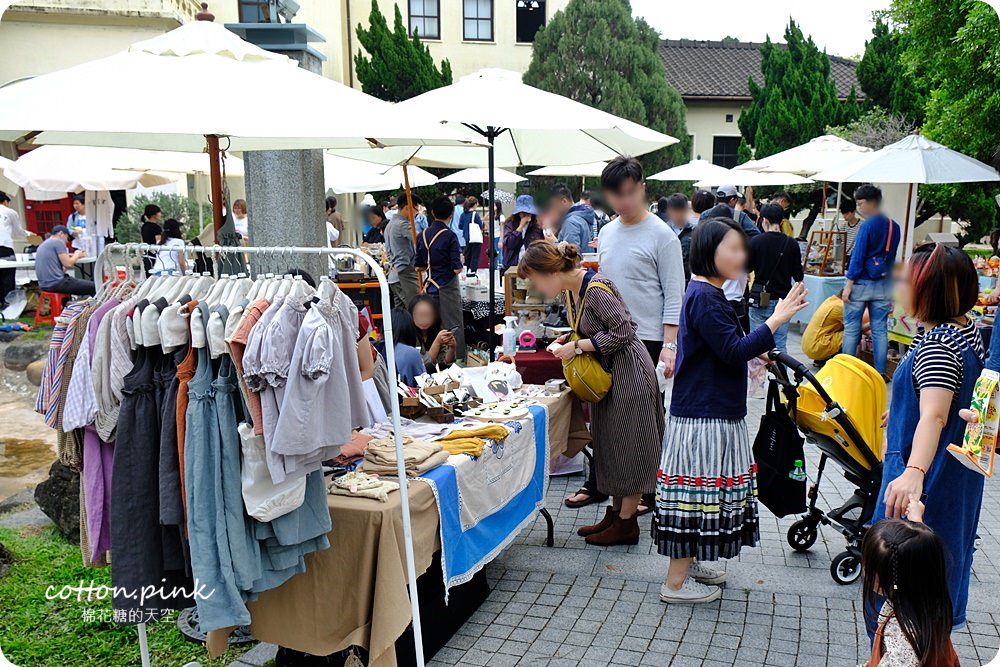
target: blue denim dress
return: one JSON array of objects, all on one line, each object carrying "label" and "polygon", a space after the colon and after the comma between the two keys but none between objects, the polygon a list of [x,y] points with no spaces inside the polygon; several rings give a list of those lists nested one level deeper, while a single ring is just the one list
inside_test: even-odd
[{"label": "blue denim dress", "polygon": [[[196,374],[188,386],[189,402],[186,414],[184,466],[192,572],[196,582],[206,593],[197,600],[201,629],[206,632],[218,629],[249,624],[251,619],[237,580],[229,534],[230,514],[235,508],[227,507],[224,489],[223,445],[217,408],[213,366],[208,347],[197,349],[198,361]],[[203,302],[197,306],[201,314],[201,327],[209,321],[209,309]],[[236,432],[234,422],[231,427]]]},{"label": "blue denim dress", "polygon": [[[962,442],[966,424],[959,416],[959,409],[971,404],[974,386],[983,368],[983,361],[977,353],[953,327],[941,325],[931,331],[903,358],[894,375],[900,381],[894,382],[881,487],[872,523],[886,518],[885,488],[904,471],[912,449],[912,438],[920,418],[919,395],[913,383],[913,366],[916,353],[927,341],[937,338],[951,341],[961,350],[963,366],[962,385],[954,400],[934,458],[927,471],[924,483],[926,506],[924,521],[943,541],[946,548],[948,585],[954,610],[954,627],[962,626],[965,622],[975,537],[978,526],[984,486],[984,477],[966,468],[946,450],[948,444]],[[877,614],[866,608],[866,621],[870,637],[874,633]]]}]

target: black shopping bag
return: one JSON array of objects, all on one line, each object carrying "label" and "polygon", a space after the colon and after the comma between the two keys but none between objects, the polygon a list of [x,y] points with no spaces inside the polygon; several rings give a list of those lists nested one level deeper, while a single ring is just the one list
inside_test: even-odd
[{"label": "black shopping bag", "polygon": [[772,382],[768,390],[766,413],[761,418],[760,427],[753,446],[753,453],[757,464],[758,500],[778,517],[806,512],[806,480],[799,481],[790,477],[797,460],[804,460],[803,440],[794,422],[779,399],[778,387]]}]

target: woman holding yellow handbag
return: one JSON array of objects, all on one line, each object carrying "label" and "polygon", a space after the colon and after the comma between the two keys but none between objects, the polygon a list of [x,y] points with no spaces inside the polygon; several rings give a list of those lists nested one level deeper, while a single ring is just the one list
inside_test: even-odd
[{"label": "woman holding yellow handbag", "polygon": [[616,287],[599,273],[581,267],[581,257],[575,245],[541,240],[531,244],[519,262],[518,277],[530,280],[535,288],[550,299],[563,295],[574,333],[559,339],[553,353],[562,360],[569,385],[581,399],[591,402],[591,432],[593,437],[598,490],[613,497],[613,504],[599,523],[578,530],[588,543],[598,545],[637,544],[640,533],[636,513],[642,494],[654,492],[664,423],[664,416],[654,368],[646,348],[636,335],[636,326]]}]

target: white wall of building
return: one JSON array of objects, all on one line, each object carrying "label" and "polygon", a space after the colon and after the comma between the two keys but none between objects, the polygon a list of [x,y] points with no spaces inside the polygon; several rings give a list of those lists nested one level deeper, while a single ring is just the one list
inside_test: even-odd
[{"label": "white wall of building", "polygon": [[712,161],[714,140],[715,136],[734,137],[740,137],[738,122],[740,115],[740,106],[737,102],[729,103],[686,101],[687,118],[686,118],[688,133],[694,137],[692,158],[700,158],[705,160]]}]

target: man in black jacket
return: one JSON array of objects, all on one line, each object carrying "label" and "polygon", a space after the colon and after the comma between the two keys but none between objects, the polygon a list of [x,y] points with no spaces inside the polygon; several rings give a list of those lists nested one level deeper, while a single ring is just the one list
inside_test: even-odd
[{"label": "man in black jacket", "polygon": [[679,192],[666,197],[661,197],[657,204],[657,215],[669,224],[680,240],[686,281],[690,281],[689,254],[691,243],[691,236],[696,226],[692,219],[687,197]]}]

